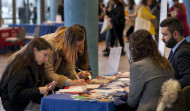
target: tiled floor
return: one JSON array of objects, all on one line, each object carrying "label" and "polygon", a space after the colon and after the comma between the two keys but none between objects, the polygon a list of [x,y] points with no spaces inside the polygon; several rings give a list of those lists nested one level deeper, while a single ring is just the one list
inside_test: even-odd
[{"label": "tiled floor", "polygon": [[[108,61],[108,57],[103,56],[103,54],[102,50],[106,49],[105,48],[105,41],[101,42],[99,42],[98,47],[98,58],[99,72],[98,70],[99,75],[104,75],[106,72],[107,65]],[[120,60],[119,67],[118,71],[121,72],[125,71],[129,71],[130,65],[128,61],[127,56],[121,56]],[[6,61],[7,63],[8,57],[13,53],[6,53],[8,54],[0,55],[0,78],[2,74],[6,65]],[[166,48],[165,51],[165,56],[167,57],[170,51],[170,49]]]}]

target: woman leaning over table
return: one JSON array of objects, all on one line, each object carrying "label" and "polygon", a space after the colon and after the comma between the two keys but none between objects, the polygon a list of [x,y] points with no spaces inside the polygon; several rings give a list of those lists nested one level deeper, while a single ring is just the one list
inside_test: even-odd
[{"label": "woman leaning over table", "polygon": [[48,60],[48,56],[52,48],[50,44],[48,42],[41,38],[37,38],[32,41],[27,45],[26,50],[16,56],[13,60],[13,61],[8,64],[2,76],[0,83],[0,93],[3,106],[4,107],[6,111],[20,111],[24,110],[31,101],[34,102],[33,105],[36,103],[40,104],[41,97],[43,97],[43,94],[47,94],[49,90],[51,90],[55,87],[56,83],[56,82],[47,85],[47,82],[45,73],[44,62]]},{"label": "woman leaning over table", "polygon": [[[50,53],[48,59],[49,60],[45,62],[45,68],[47,75],[49,81],[53,81],[53,80],[57,81],[57,87],[59,88],[63,88],[64,86],[77,85],[83,85],[85,84],[85,80],[83,79],[77,79],[76,76],[75,66],[77,59],[78,48],[82,45],[84,45],[85,36],[84,31],[83,29],[79,27],[74,25],[75,26],[65,27],[61,27],[58,29],[57,29],[55,33],[49,34],[42,36],[46,41],[50,43],[53,48],[53,49]],[[84,74],[90,75],[90,73],[81,73],[81,75]],[[25,50],[23,47],[20,51]]]},{"label": "woman leaning over table", "polygon": [[[78,70],[76,70],[80,76],[81,73],[84,73],[79,77],[86,79],[91,79],[91,76],[92,74],[89,62],[88,48],[87,37],[86,31],[85,27],[79,24],[75,24],[74,26],[78,26],[78,27],[82,28],[85,34],[84,33],[85,37],[84,44],[80,45],[78,49],[78,54],[77,54],[78,56],[76,64],[76,67],[84,71],[82,71],[82,72]],[[90,73],[91,75],[88,74]]]},{"label": "woman leaning over table", "polygon": [[137,111],[156,111],[157,106],[159,97],[160,97],[160,92],[162,84],[167,80],[171,78],[174,78],[174,71],[168,60],[163,56],[160,53],[157,47],[157,43],[153,40],[152,36],[148,31],[144,30],[139,30],[130,35],[129,40],[130,44],[129,46],[131,54],[131,58],[133,61],[130,68],[130,84],[128,98],[127,102],[129,107],[131,107],[135,109],[137,109]]}]

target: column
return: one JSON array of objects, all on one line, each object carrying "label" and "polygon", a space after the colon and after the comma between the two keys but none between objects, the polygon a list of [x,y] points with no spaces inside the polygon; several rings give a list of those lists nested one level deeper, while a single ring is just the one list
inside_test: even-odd
[{"label": "column", "polygon": [[[186,11],[188,23],[189,28],[190,30],[190,0],[183,0],[183,2],[186,8]],[[186,37],[187,41],[189,41],[190,43],[190,35]]]},{"label": "column", "polygon": [[29,25],[30,21],[30,14],[29,10],[30,12],[29,5],[29,0],[27,0],[26,5],[25,11],[26,15],[25,13],[26,17],[26,23],[28,23]]},{"label": "column", "polygon": [[13,19],[12,17],[13,23],[14,24],[16,24],[16,2],[15,1],[17,0],[12,0],[13,13]]},{"label": "column", "polygon": [[50,0],[50,21],[56,21],[56,16],[59,4],[63,3],[62,2],[62,0]]},{"label": "column", "polygon": [[58,4],[56,0],[50,0],[50,21],[55,21],[56,20],[57,8],[57,4]]},{"label": "column", "polygon": [[45,21],[44,7],[44,0],[38,0],[37,3],[38,1],[37,6],[37,24],[40,24]]},{"label": "column", "polygon": [[98,1],[96,0],[64,0],[64,16],[65,20],[64,22],[66,27],[71,26],[75,24],[79,24],[83,25],[86,29],[87,33],[88,45],[88,52],[89,56],[90,66],[92,70],[93,75],[91,76],[95,77],[98,76]]}]

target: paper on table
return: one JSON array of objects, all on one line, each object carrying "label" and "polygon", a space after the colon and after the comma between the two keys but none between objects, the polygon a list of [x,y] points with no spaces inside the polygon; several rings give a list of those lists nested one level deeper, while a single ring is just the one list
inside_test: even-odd
[{"label": "paper on table", "polygon": [[119,47],[115,48],[111,48],[110,52],[109,57],[107,68],[106,74],[114,74],[118,72],[119,63],[121,54],[121,51],[122,47]]},{"label": "paper on table", "polygon": [[69,89],[58,89],[60,90],[56,92],[82,92],[86,90],[85,88],[91,88],[92,89],[99,88],[100,85],[88,84],[85,86],[70,86]]},{"label": "paper on table", "polygon": [[130,81],[130,79],[128,78],[122,78],[118,79],[118,81]]},{"label": "paper on table", "polygon": [[101,85],[93,84],[87,84],[87,86],[86,84],[87,88],[93,89],[101,87],[99,86]]},{"label": "paper on table", "polygon": [[107,90],[99,89],[95,89],[90,91],[91,92],[95,92],[108,93],[114,93],[116,91],[111,90]]},{"label": "paper on table", "polygon": [[70,88],[68,89],[58,89],[60,90],[56,92],[83,92],[85,90],[80,86],[70,86]]}]

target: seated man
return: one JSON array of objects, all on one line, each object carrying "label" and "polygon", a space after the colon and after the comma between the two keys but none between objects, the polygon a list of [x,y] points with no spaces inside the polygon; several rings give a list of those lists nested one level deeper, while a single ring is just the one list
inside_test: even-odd
[{"label": "seated man", "polygon": [[176,18],[172,17],[164,20],[160,23],[162,36],[162,39],[165,44],[166,47],[171,48],[171,51],[169,56],[168,59],[172,65],[175,71],[175,77],[178,81],[179,80],[181,87],[182,88],[190,85],[190,43],[185,40],[183,32],[185,32],[184,31],[182,23]]}]

